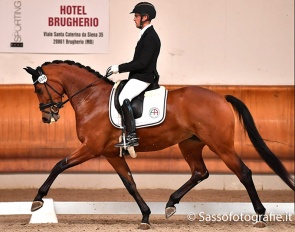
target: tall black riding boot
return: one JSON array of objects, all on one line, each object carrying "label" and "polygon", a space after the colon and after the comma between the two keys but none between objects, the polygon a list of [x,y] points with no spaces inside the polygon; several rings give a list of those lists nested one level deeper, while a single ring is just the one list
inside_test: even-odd
[{"label": "tall black riding boot", "polygon": [[135,121],[131,105],[131,101],[130,103],[129,99],[125,99],[121,108],[122,108],[122,116],[126,129],[127,134],[124,142],[124,139],[119,143],[116,144],[115,147],[125,147],[137,146],[139,145],[138,140],[136,133],[136,130]]}]

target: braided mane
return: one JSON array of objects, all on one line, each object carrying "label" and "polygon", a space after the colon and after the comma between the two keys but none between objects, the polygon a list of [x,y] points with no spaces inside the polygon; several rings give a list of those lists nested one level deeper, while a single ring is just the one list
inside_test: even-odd
[{"label": "braided mane", "polygon": [[41,65],[41,67],[47,65],[52,64],[56,64],[65,63],[65,64],[78,66],[80,68],[86,69],[87,71],[96,75],[97,77],[102,79],[108,83],[114,85],[114,82],[105,77],[106,76],[101,75],[101,74],[90,67],[89,66],[85,66],[77,62],[69,60],[54,60],[51,62],[46,62]]}]

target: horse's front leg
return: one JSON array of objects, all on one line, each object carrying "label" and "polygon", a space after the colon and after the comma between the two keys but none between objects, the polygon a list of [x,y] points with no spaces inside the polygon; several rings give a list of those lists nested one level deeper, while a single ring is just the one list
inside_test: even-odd
[{"label": "horse's front leg", "polygon": [[151,213],[150,209],[146,203],[140,195],[137,189],[130,170],[128,166],[128,165],[123,157],[115,156],[117,157],[107,157],[108,162],[111,164],[120,177],[122,181],[129,193],[130,193],[137,203],[139,207],[143,217],[140,226],[137,228],[145,230],[150,229],[149,217]]},{"label": "horse's front leg", "polygon": [[48,177],[41,187],[39,188],[37,196],[35,197],[31,207],[31,212],[35,211],[39,209],[43,206],[43,197],[46,196],[50,188],[57,176],[65,170],[72,167],[80,164],[90,159],[96,157],[88,151],[86,145],[83,144],[80,148],[75,151],[71,156],[60,161],[55,165],[51,171],[50,175]]}]

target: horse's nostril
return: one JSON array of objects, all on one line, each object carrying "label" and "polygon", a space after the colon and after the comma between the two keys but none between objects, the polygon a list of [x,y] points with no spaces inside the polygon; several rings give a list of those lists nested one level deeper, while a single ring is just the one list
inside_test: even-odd
[{"label": "horse's nostril", "polygon": [[42,117],[42,122],[45,123],[50,123],[50,119],[46,118],[47,117]]}]

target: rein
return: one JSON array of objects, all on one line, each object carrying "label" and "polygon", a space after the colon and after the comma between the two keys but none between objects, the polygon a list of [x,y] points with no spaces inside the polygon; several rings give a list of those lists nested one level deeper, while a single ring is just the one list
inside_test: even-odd
[{"label": "rein", "polygon": [[97,80],[93,82],[82,89],[73,94],[73,95],[66,100],[62,102],[56,103],[58,104],[58,108],[62,108],[64,104],[65,104],[72,99],[72,98],[80,93],[85,90],[92,86],[98,81],[100,80]]}]

